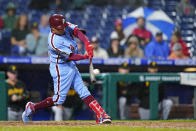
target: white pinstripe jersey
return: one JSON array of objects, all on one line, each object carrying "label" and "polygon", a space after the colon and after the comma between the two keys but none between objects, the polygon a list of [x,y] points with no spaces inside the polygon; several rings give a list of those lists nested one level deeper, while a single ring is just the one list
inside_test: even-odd
[{"label": "white pinstripe jersey", "polygon": [[50,58],[50,62],[57,63],[66,63],[67,59],[71,52],[72,53],[78,53],[78,49],[77,44],[74,40],[73,37],[73,32],[74,30],[77,26],[70,23],[68,23],[68,25],[65,29],[65,34],[63,35],[57,35],[53,33],[50,31],[48,38],[48,53]]}]

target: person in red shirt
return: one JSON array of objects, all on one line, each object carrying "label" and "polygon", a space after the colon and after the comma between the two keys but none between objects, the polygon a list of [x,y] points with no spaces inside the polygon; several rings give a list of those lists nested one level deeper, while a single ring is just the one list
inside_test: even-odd
[{"label": "person in red shirt", "polygon": [[143,17],[138,17],[137,19],[137,23],[138,27],[133,30],[132,34],[138,36],[140,38],[140,42],[142,46],[144,46],[148,43],[150,42],[151,38],[151,32],[147,30],[146,31],[145,24],[145,18]]},{"label": "person in red shirt", "polygon": [[188,49],[187,45],[183,40],[181,36],[181,32],[178,30],[174,32],[172,36],[171,40],[170,49],[172,54],[173,50],[172,49],[175,43],[179,43],[181,45],[182,49],[183,55],[186,56],[190,57],[189,49]]}]

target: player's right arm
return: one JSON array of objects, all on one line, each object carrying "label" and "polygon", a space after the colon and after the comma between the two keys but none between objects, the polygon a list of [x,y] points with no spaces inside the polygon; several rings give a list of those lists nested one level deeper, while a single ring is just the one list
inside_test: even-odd
[{"label": "player's right arm", "polygon": [[56,39],[54,35],[53,34],[51,41],[51,45],[54,51],[55,50],[59,54],[69,61],[76,61],[84,59],[88,59],[90,57],[86,54],[87,55],[82,55],[71,52],[73,51],[71,50],[69,45],[65,44],[64,40],[60,37],[56,36],[57,37]]}]

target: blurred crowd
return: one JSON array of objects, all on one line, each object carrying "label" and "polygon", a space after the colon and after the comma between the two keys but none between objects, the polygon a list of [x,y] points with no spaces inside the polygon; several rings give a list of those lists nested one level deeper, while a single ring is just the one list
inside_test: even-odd
[{"label": "blurred crowd", "polygon": [[[128,33],[129,38],[124,37],[126,36],[123,31],[122,23],[122,19],[117,19],[114,23],[114,30],[110,36],[110,45],[109,49],[104,49],[99,46],[99,39],[96,35],[89,39],[95,48],[94,53],[94,57],[97,58],[121,57],[132,58],[156,58],[160,59],[164,58],[173,59],[185,59],[190,57],[189,50],[186,43],[182,39],[180,30],[175,30],[173,33],[170,41],[163,41],[163,32],[157,32],[154,39],[152,37],[152,33],[145,28],[145,17],[137,17],[137,26],[130,35]],[[42,14],[41,18],[39,23],[35,22],[29,22],[27,14],[16,15],[17,7],[11,2],[7,4],[6,13],[0,19],[0,29],[6,29],[11,31],[11,39],[10,37],[11,45],[11,55],[18,56],[47,56],[47,35],[50,30],[48,23],[49,16],[46,14]],[[176,12],[179,14],[191,15],[194,14],[195,10],[194,6],[192,6],[189,0],[183,0],[178,4],[176,6]],[[82,43],[78,39],[77,41],[80,53],[84,53],[84,48]],[[53,7],[56,9],[58,7]]]}]

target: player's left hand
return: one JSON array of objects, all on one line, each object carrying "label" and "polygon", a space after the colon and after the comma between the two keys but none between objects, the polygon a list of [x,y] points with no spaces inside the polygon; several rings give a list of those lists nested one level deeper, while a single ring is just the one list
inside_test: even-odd
[{"label": "player's left hand", "polygon": [[83,55],[84,60],[85,59],[88,59],[90,57],[88,56],[90,55],[87,54]]},{"label": "player's left hand", "polygon": [[93,51],[94,47],[92,45],[88,45],[86,48],[88,56],[90,57],[88,58],[93,58]]}]

